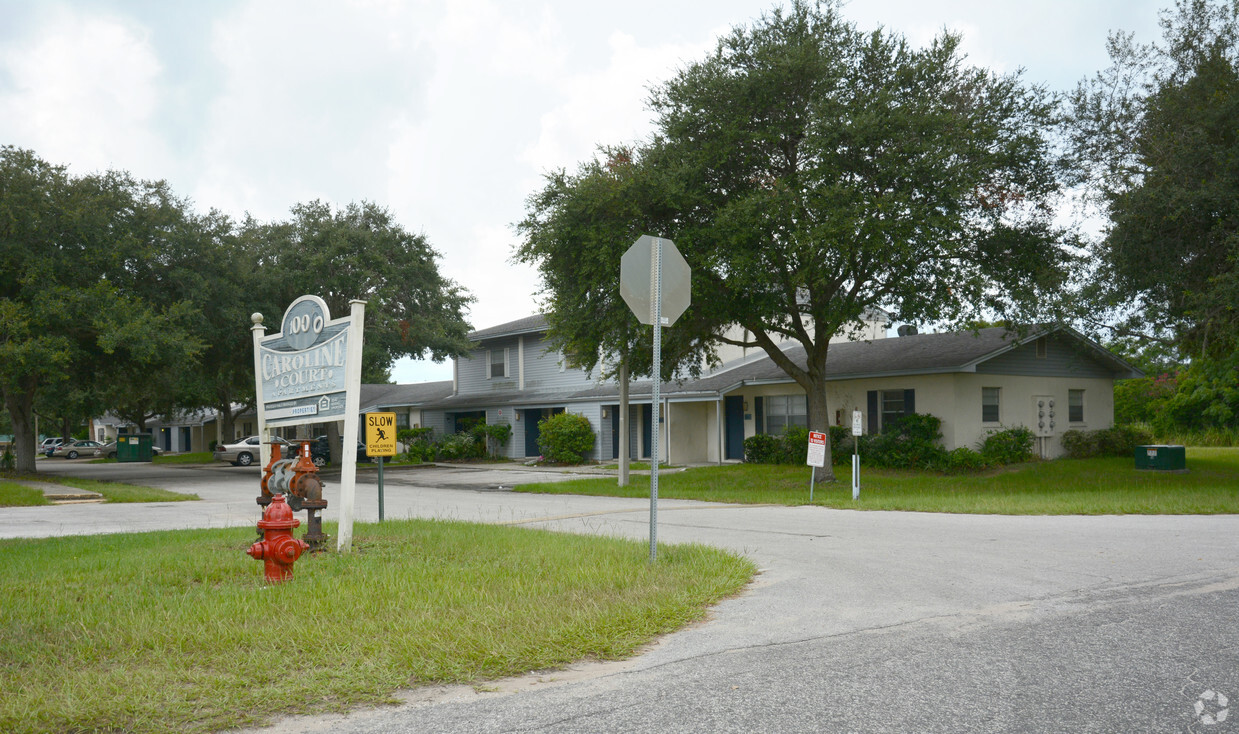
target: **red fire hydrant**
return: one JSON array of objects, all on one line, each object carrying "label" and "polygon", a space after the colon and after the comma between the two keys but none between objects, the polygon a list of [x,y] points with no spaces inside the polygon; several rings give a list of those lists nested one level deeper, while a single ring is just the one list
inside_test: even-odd
[{"label": "red fire hydrant", "polygon": [[267,582],[276,583],[289,580],[293,574],[293,565],[303,552],[310,547],[305,541],[293,537],[292,529],[300,525],[300,521],[293,517],[293,513],[282,494],[275,494],[265,511],[262,519],[257,524],[259,529],[264,530],[264,539],[253,544],[246,553],[258,560],[265,560],[265,578]]}]

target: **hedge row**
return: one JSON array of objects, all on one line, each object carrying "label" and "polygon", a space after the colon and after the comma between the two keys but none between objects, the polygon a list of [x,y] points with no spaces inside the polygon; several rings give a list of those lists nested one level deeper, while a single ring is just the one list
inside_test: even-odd
[{"label": "hedge row", "polygon": [[[849,463],[854,450],[858,447],[862,465],[873,467],[910,468],[956,473],[1027,461],[1033,457],[1033,434],[1029,428],[1021,427],[989,432],[976,451],[963,446],[948,452],[941,445],[941,419],[927,414],[911,414],[897,421],[889,430],[879,434],[853,437],[848,428],[835,426],[829,429],[832,459],[837,464]],[[745,461],[749,463],[772,464],[805,464],[807,459],[808,429],[794,425],[780,435],[757,434],[745,440]]]},{"label": "hedge row", "polygon": [[1110,428],[1091,431],[1070,430],[1064,433],[1061,440],[1063,448],[1071,458],[1085,458],[1110,456],[1131,457],[1138,446],[1152,443],[1153,438],[1151,432],[1142,427],[1130,425],[1123,425]]},{"label": "hedge row", "polygon": [[[449,461],[482,458],[488,455],[498,457],[499,449],[506,445],[512,434],[512,428],[508,423],[486,424],[479,420],[465,427],[465,430],[436,439],[432,428],[405,429],[399,432],[398,437],[407,447],[405,455],[408,460],[415,463],[439,460]],[[540,420],[538,446],[545,460],[561,464],[581,464],[595,447],[595,434],[588,420],[584,416],[568,413],[560,413]]]}]

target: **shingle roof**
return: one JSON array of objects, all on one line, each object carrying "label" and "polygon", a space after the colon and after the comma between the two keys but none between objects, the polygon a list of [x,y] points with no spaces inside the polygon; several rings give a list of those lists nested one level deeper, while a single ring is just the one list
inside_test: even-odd
[{"label": "shingle roof", "polygon": [[484,339],[530,333],[535,333],[547,330],[548,324],[544,314],[536,314],[492,327],[471,332],[468,336],[471,341],[480,341]]},{"label": "shingle roof", "polygon": [[360,394],[361,413],[383,408],[401,406],[415,406],[433,402],[438,403],[452,394],[452,381],[442,381],[407,384],[362,384]]}]

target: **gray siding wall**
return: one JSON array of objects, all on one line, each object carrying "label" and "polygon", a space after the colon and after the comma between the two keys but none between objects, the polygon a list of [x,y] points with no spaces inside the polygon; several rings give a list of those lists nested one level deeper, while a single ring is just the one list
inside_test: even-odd
[{"label": "gray siding wall", "polygon": [[1104,378],[1112,376],[1111,372],[1101,363],[1085,353],[1074,348],[1071,343],[1056,336],[1046,337],[1046,356],[1039,359],[1035,341],[1024,344],[995,358],[977,365],[976,372],[986,374],[998,374],[1052,377],[1091,377]]},{"label": "gray siding wall", "polygon": [[449,430],[447,423],[446,412],[439,410],[428,410],[423,412],[423,422],[422,427],[434,428],[434,436],[437,438],[446,434]]},{"label": "gray siding wall", "polygon": [[[458,378],[457,389],[459,394],[477,394],[500,390],[516,390],[518,385],[517,358],[517,338],[491,340],[458,360]],[[499,350],[508,349],[507,357],[508,377],[489,379],[489,356],[492,349]]]},{"label": "gray siding wall", "polygon": [[524,340],[525,370],[525,387],[530,390],[543,391],[566,389],[582,390],[593,386],[593,382],[584,371],[578,368],[566,367],[560,372],[558,352],[552,349],[548,341],[540,335],[527,335]]}]

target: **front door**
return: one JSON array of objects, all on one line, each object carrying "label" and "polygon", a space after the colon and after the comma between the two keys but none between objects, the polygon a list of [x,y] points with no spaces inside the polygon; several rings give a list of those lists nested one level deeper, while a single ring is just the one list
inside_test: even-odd
[{"label": "front door", "polygon": [[744,456],[744,427],[743,396],[725,396],[724,401],[725,441],[725,458],[729,460],[742,460]]},{"label": "front door", "polygon": [[619,450],[620,438],[619,434],[620,428],[620,424],[619,405],[608,407],[611,412],[612,458],[619,459]]},{"label": "front door", "polygon": [[540,434],[538,424],[543,417],[543,413],[542,409],[524,409],[522,419],[525,424],[525,456],[541,456],[541,451],[538,445],[538,440]]}]

